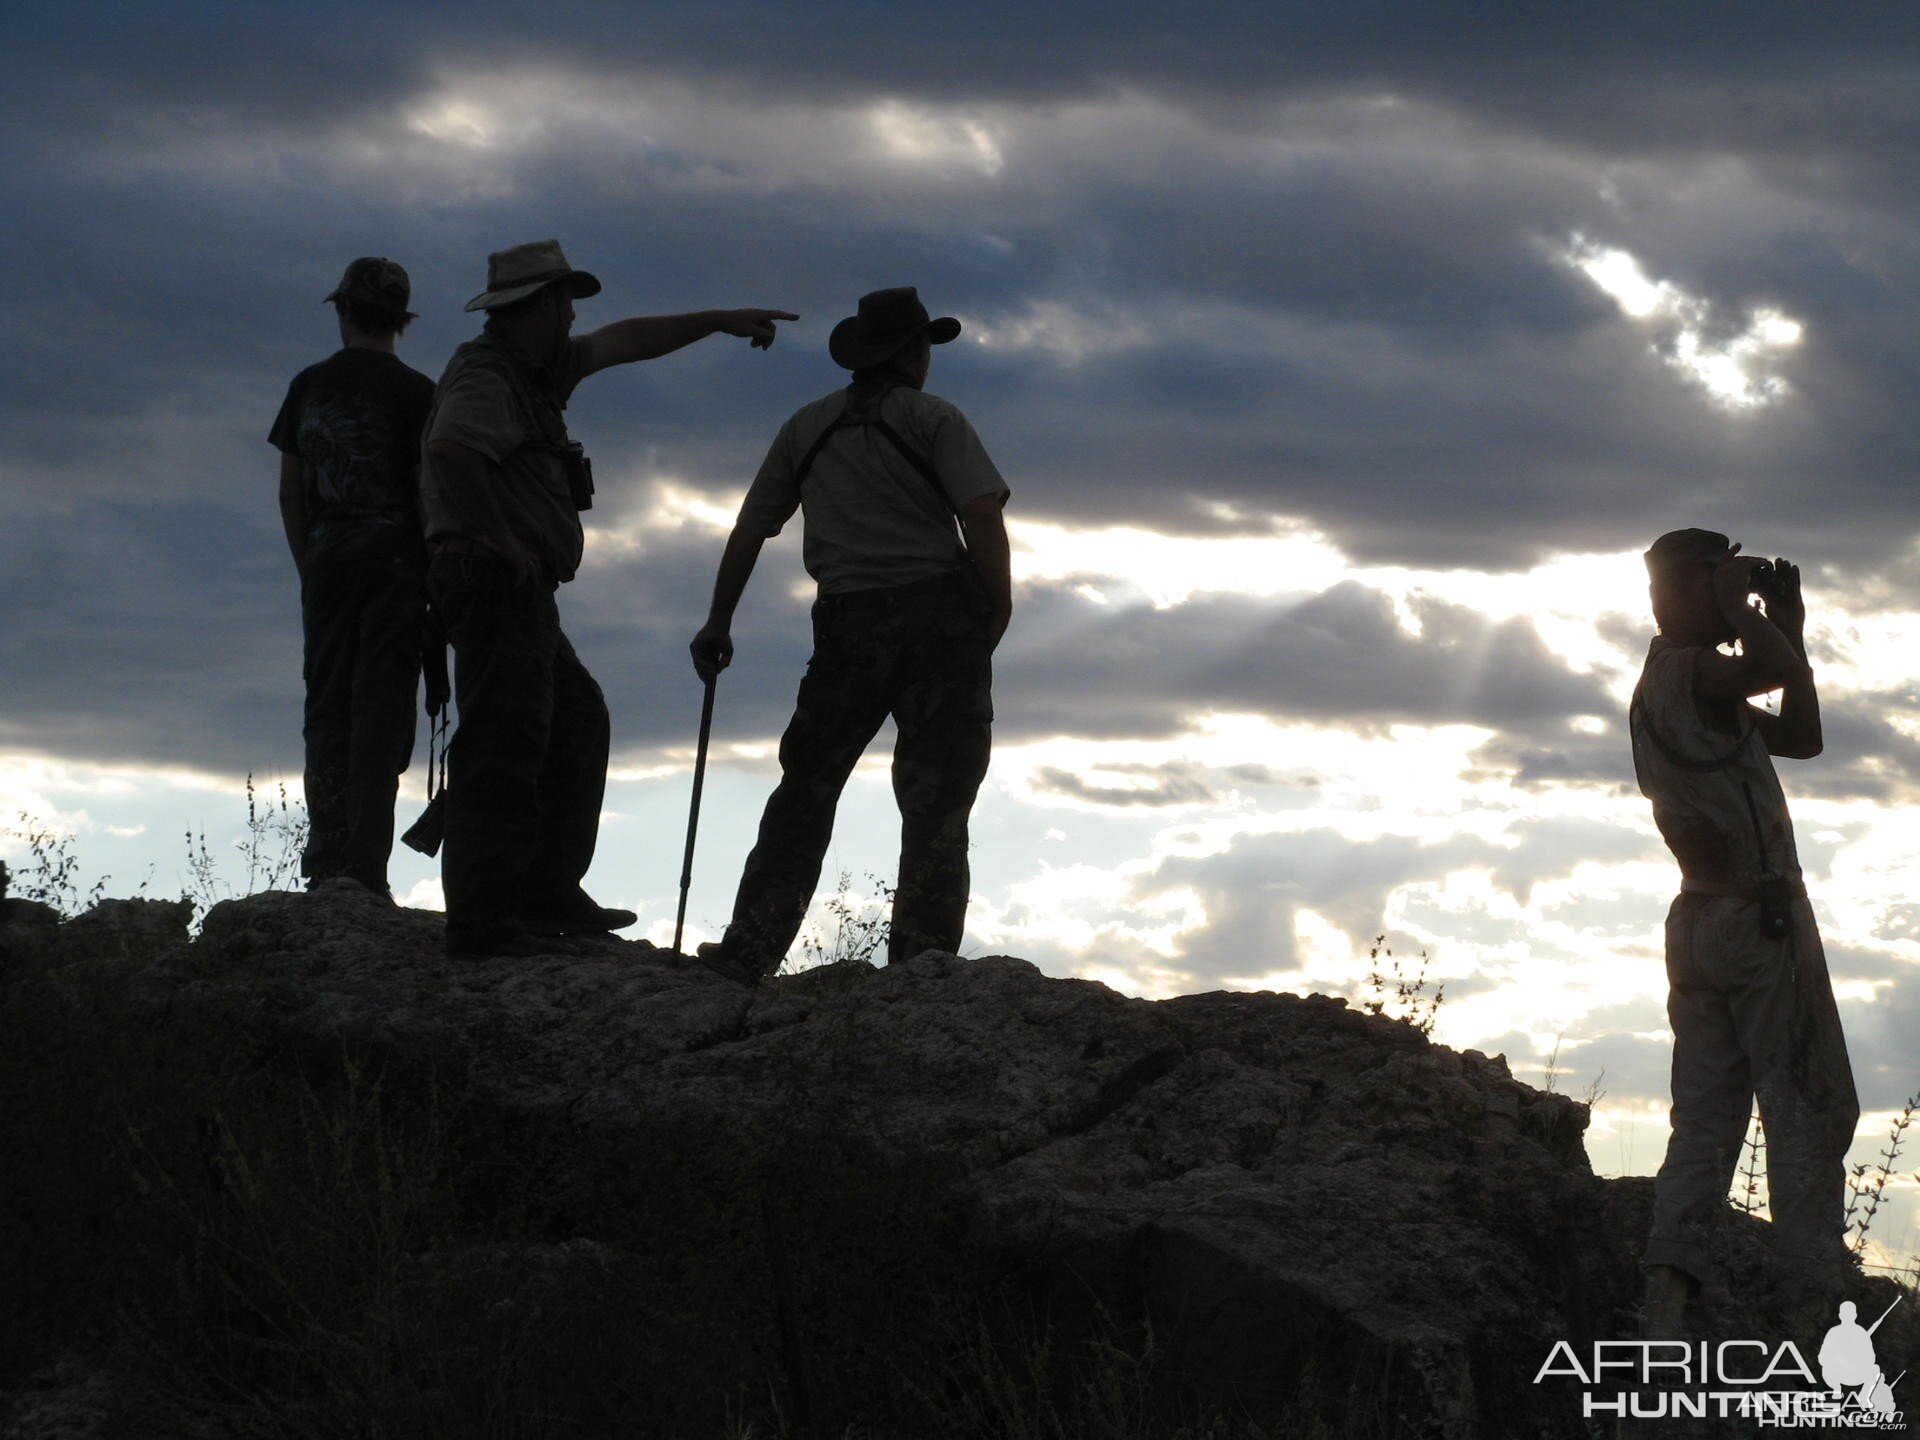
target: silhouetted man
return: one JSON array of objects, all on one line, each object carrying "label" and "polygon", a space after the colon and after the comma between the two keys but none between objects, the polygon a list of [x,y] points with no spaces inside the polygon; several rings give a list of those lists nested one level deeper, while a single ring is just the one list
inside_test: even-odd
[{"label": "silhouetted man", "polygon": [[1881,1380],[1871,1333],[1857,1322],[1857,1308],[1854,1301],[1843,1301],[1838,1308],[1838,1321],[1824,1336],[1818,1354],[1822,1378],[1835,1396],[1848,1389],[1859,1391]]},{"label": "silhouetted man", "polygon": [[310,884],[342,876],[386,896],[398,778],[411,760],[425,593],[417,478],[422,430],[434,384],[396,358],[395,341],[411,320],[409,279],[403,267],[383,257],[354,259],[324,303],[334,304],[342,349],[295,377],[268,437],[281,453],[279,499],[286,537],[301,580],[305,688],[305,794],[311,828],[301,867]]},{"label": "silhouetted man", "polygon": [[[1673,1034],[1671,1138],[1655,1187],[1654,1217],[1647,1247],[1649,1329],[1654,1338],[1678,1338],[1687,1294],[1710,1276],[1709,1234],[1723,1211],[1755,1099],[1765,1133],[1776,1286],[1791,1299],[1827,1294],[1844,1279],[1844,1160],[1860,1112],[1818,930],[1804,887],[1787,809],[1771,757],[1812,758],[1823,749],[1819,704],[1803,640],[1805,610],[1796,566],[1748,558],[1715,531],[1683,530],[1664,535],[1645,553],[1658,627],[1629,714],[1636,774],[1683,878],[1665,925],[1670,1019]],[[1777,688],[1783,694],[1777,715],[1748,702]],[[1724,654],[1716,647],[1736,639],[1740,653]]]},{"label": "silhouetted man", "polygon": [[796,934],[817,883],[840,792],[863,751],[890,714],[898,727],[892,779],[902,818],[902,844],[888,946],[890,964],[931,949],[955,951],[961,942],[969,891],[968,820],[989,760],[992,716],[990,657],[1012,614],[1008,546],[1002,513],[1009,491],[965,416],[953,404],[923,392],[933,345],[953,341],[961,328],[954,318],[931,319],[912,287],[868,293],[829,338],[832,359],[853,373],[852,384],[800,409],[782,426],[746,497],[720,563],[710,615],[691,645],[696,671],[709,679],[731,662],[730,621],[763,546],[801,508],[804,564],[819,586],[813,611],[814,651],[780,748],[782,779],[768,802],[723,941],[702,947],[702,958],[722,973],[751,984],[776,970]]},{"label": "silhouetted man", "polygon": [[536,935],[600,933],[634,923],[634,912],[598,906],[580,887],[595,848],[609,747],[609,718],[602,694],[561,630],[554,591],[574,576],[583,554],[580,512],[591,504],[590,470],[561,413],[579,380],[611,366],[656,358],[717,332],[751,339],[757,349],[772,344],[776,320],[798,318],[784,311],[748,309],[630,318],[574,338],[574,300],[599,293],[599,280],[570,266],[556,240],[514,246],[490,256],[487,289],[465,307],[488,313],[483,334],[457,349],[440,381],[427,431],[423,487],[431,595],[452,639],[459,720],[450,748],[443,864],[449,954],[460,957],[538,954]]}]

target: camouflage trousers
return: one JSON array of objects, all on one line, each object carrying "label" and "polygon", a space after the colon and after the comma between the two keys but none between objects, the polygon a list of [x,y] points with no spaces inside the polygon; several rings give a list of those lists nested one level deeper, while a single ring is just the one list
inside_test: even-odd
[{"label": "camouflage trousers", "polygon": [[531,910],[570,902],[594,857],[609,754],[610,720],[603,694],[562,631],[553,586],[514,582],[504,563],[483,556],[440,554],[430,563],[429,588],[452,642],[458,723],[448,749],[449,776],[442,870],[449,938],[484,940]]},{"label": "camouflage trousers", "polygon": [[1683,894],[1674,901],[1665,926],[1670,1020],[1673,1033],[1671,1136],[1659,1177],[1645,1263],[1673,1266],[1703,1281],[1714,1279],[1710,1239],[1728,1199],[1755,1100],[1765,1137],[1772,1248],[1778,1270],[1789,1283],[1820,1283],[1837,1275],[1844,1258],[1845,1159],[1860,1114],[1824,953],[1809,901],[1795,899],[1791,934],[1773,939],[1760,930],[1758,903],[1738,898]]},{"label": "camouflage trousers", "polygon": [[305,774],[304,783],[310,826],[301,872],[311,880],[347,876],[382,892],[386,889],[399,775],[408,767],[414,743],[425,590],[415,540],[322,551],[309,558],[302,586]]},{"label": "camouflage trousers", "polygon": [[990,651],[985,620],[969,611],[958,583],[924,582],[891,590],[822,597],[813,607],[814,651],[780,747],[782,778],[767,805],[744,871],[724,944],[730,956],[759,974],[774,971],[792,944],[817,885],[840,794],[854,766],[889,715],[898,727],[891,777],[902,820],[901,851],[888,942],[889,961],[901,961],[930,948],[955,952],[961,943],[969,892],[968,821],[975,797],[989,765],[992,720]]}]

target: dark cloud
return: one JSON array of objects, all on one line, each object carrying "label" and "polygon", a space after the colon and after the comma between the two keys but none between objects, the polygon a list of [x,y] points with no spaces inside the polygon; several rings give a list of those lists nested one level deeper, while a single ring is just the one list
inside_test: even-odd
[{"label": "dark cloud", "polygon": [[1033,788],[1042,793],[1055,794],[1098,805],[1120,808],[1154,808],[1209,802],[1216,798],[1216,792],[1187,764],[1153,766],[1104,765],[1097,773],[1101,775],[1144,775],[1151,783],[1144,785],[1101,785],[1057,767],[1043,765],[1038,772]]},{"label": "dark cloud", "polygon": [[[1905,546],[1915,332],[1911,14],[1839,22],[1787,4],[1747,7],[1734,27],[1643,4],[1582,18],[1475,7],[1246,7],[1042,14],[995,5],[925,15],[860,4],[833,15],[730,3],[630,19],[594,6],[331,7],[326,19],[234,6],[138,10],[88,3],[21,17],[10,33],[8,273],[0,458],[9,737],[64,752],[222,764],[292,756],[298,684],[291,577],[279,552],[265,429],[289,376],[333,343],[321,296],[353,253],[394,253],[412,269],[421,315],[401,353],[430,375],[474,323],[459,312],[495,245],[555,232],[608,282],[582,325],[637,311],[765,301],[806,313],[767,356],[721,341],[589,383],[572,411],[614,509],[650,473],[716,493],[740,488],[784,414],[837,382],[822,342],[862,289],[906,279],[990,329],[1047,304],[1094,326],[1086,354],[957,345],[942,353],[932,386],[965,406],[1015,485],[1015,514],[1209,534],[1304,515],[1358,558],[1510,568],[1561,550],[1622,547],[1699,518],[1783,534],[1859,574]],[[1609,712],[1598,685],[1549,656],[1530,626],[1430,606],[1419,641],[1400,633],[1380,596],[1346,586],[1291,608],[1220,599],[1096,619],[1062,596],[1033,596],[1001,661],[1002,734],[1166,735],[1217,707],[1358,723],[1470,721],[1501,731],[1481,759],[1524,785],[1620,782],[1612,739],[1569,732],[1566,717]],[[654,139],[553,111],[523,154],[482,160],[407,134],[402,114],[448,76],[572,75],[579,93],[660,94],[746,126],[768,106],[947,105],[1009,119],[1002,172],[764,174],[709,126]],[[716,544],[684,531],[631,560],[591,553],[566,618],[612,698],[623,747],[680,741],[686,706],[685,640],[704,608]],[[1778,303],[1809,326],[1787,369],[1796,394],[1770,411],[1728,416],[1647,353],[1648,335],[1555,254],[1576,229],[1627,248],[1734,322],[1756,303]],[[719,725],[739,739],[778,727],[805,654],[805,613],[785,597],[794,556],[770,550],[747,611]],[[1911,774],[1912,743],[1837,706],[1824,793],[1896,797]],[[1104,106],[1124,131],[1069,124],[1072,106]]]},{"label": "dark cloud", "polygon": [[1242,835],[1218,855],[1169,857],[1135,884],[1141,897],[1181,888],[1197,891],[1209,921],[1204,930],[1185,938],[1178,964],[1194,990],[1271,971],[1288,971],[1298,963],[1294,940],[1296,915],[1310,908],[1363,948],[1388,928],[1384,919],[1387,899],[1397,887],[1419,880],[1437,880],[1452,870],[1497,860],[1498,848],[1473,836],[1455,836],[1431,843],[1394,835],[1356,842],[1328,828],[1294,832]]},{"label": "dark cloud", "polygon": [[[1584,714],[1606,713],[1615,707],[1596,680],[1572,671],[1546,648],[1528,620],[1495,621],[1459,606],[1425,598],[1415,606],[1424,630],[1418,638],[1401,630],[1388,597],[1354,582],[1343,582],[1323,594],[1287,606],[1235,597],[1206,597],[1166,610],[1135,608],[1064,626],[1035,622],[1046,637],[1014,651],[999,673],[1004,723],[1016,731],[1116,735],[1168,735],[1210,710],[1239,710],[1290,718],[1356,723],[1472,723],[1532,730]],[[1096,713],[1083,704],[1090,691],[1105,697]]]}]

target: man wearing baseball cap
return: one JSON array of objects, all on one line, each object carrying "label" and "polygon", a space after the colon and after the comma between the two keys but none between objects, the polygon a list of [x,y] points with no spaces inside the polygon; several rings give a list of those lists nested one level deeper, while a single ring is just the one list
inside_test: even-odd
[{"label": "man wearing baseball cap", "polygon": [[[1657,626],[1628,717],[1636,775],[1683,876],[1665,925],[1670,1017],[1673,1033],[1671,1138],[1656,1184],[1653,1220],[1646,1252],[1648,1338],[1683,1339],[1685,1302],[1713,1274],[1710,1251],[1756,1100],[1766,1137],[1774,1287],[1787,1304],[1829,1300],[1848,1273],[1844,1242],[1845,1160],[1859,1113],[1845,1042],[1773,757],[1813,758],[1823,745],[1818,699],[1803,637],[1805,610],[1796,566],[1750,558],[1718,532],[1690,529],[1663,534],[1645,554]],[[1749,702],[1776,689],[1782,693],[1777,715]]]},{"label": "man wearing baseball cap", "polygon": [[853,375],[852,384],[802,408],[783,425],[751,486],[721,559],[710,615],[691,645],[696,671],[709,680],[732,661],[731,620],[763,544],[803,511],[803,563],[817,583],[813,653],[780,748],[782,778],[766,807],[723,940],[701,948],[701,959],[730,978],[753,984],[780,966],[814,893],[841,789],[868,744],[890,714],[898,727],[892,779],[904,823],[888,945],[889,962],[901,962],[927,949],[958,950],[969,896],[968,827],[971,806],[988,767],[992,716],[990,656],[1011,615],[1009,552],[1002,513],[1009,491],[964,414],[949,402],[923,392],[933,348],[958,336],[958,320],[931,318],[912,286],[871,292],[829,338],[830,356]]},{"label": "man wearing baseball cap", "polygon": [[398,777],[412,758],[425,590],[417,495],[421,432],[433,394],[433,382],[396,358],[395,341],[411,319],[409,277],[400,265],[382,256],[355,259],[324,302],[334,305],[342,349],[294,377],[268,438],[281,452],[279,500],[286,537],[301,580],[305,689],[305,794],[311,828],[301,867],[310,884],[343,877],[386,896]]},{"label": "man wearing baseball cap", "polygon": [[421,493],[429,558],[428,588],[454,648],[458,727],[450,746],[443,863],[448,954],[465,958],[550,952],[538,937],[602,933],[634,923],[635,912],[598,906],[580,886],[595,850],[609,749],[610,723],[603,696],[561,629],[554,592],[576,574],[583,551],[581,512],[592,504],[591,468],[565,427],[564,408],[581,379],[610,367],[659,357],[718,332],[768,347],[788,312],[758,308],[622,319],[574,337],[574,301],[600,293],[599,279],[570,265],[556,239],[513,246],[489,256],[487,288],[465,306],[488,316],[481,335],[457,348],[438,385],[426,431]]}]

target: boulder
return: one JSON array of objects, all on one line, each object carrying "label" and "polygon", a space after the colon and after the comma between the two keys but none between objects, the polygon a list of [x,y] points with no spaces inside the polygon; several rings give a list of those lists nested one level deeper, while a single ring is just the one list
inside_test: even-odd
[{"label": "boulder", "polygon": [[[572,1292],[651,1338],[619,1363],[682,1376],[691,1397],[717,1354],[781,1396],[781,1413],[874,1427],[926,1400],[931,1354],[952,1373],[993,1373],[939,1402],[954,1416],[1013,1374],[1064,1407],[1135,1386],[1142,1416],[1229,1415],[1262,1425],[1348,1424],[1353,1434],[1585,1436],[1576,1391],[1534,1380],[1552,1347],[1634,1335],[1648,1183],[1596,1179],[1584,1154],[1585,1106],[1515,1081],[1502,1058],[1445,1049],[1411,1026],[1320,996],[1222,992],[1146,1002],[1003,955],[966,959],[931,951],[897,967],[835,966],[747,990],[641,941],[557,941],[554,955],[459,964],[444,957],[440,918],[343,889],[314,895],[272,893],[215,905],[191,946],[176,912],[121,901],[61,927],[63,964],[80,944],[138,974],[125,1004],[216,1024],[262,1087],[301,1078],[326,1114],[365,1111],[418,1140],[416,1170],[446,1177],[447,1234],[396,1230],[388,1301],[486,1353],[485,1294],[557,1317]],[[230,1197],[253,1172],[246,1129],[215,1110],[180,1163]],[[1734,1334],[1754,1319],[1752,1297],[1722,1296],[1715,1324]],[[1729,1243],[1751,1258],[1760,1226],[1734,1219]],[[1096,1385],[1075,1360],[1102,1360]]]}]

